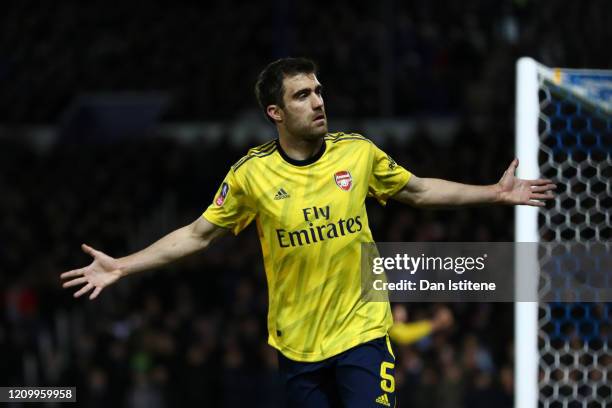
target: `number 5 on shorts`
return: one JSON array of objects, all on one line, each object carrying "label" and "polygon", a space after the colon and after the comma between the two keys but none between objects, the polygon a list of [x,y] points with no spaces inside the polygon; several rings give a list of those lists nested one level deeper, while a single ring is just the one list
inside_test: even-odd
[{"label": "number 5 on shorts", "polygon": [[382,390],[389,393],[393,393],[395,389],[395,383],[394,376],[387,370],[394,370],[394,364],[389,362],[383,361],[380,368],[380,375],[382,379],[380,384]]}]

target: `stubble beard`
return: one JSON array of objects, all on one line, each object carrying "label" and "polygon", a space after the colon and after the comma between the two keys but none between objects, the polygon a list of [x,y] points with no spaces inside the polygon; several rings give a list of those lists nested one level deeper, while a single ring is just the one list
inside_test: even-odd
[{"label": "stubble beard", "polygon": [[327,122],[322,126],[314,126],[314,121],[309,124],[305,124],[301,126],[292,126],[288,127],[289,132],[294,135],[304,140],[309,141],[315,141],[320,139],[324,137],[328,132]]},{"label": "stubble beard", "polygon": [[306,130],[302,135],[302,137],[306,140],[312,141],[320,139],[324,137],[327,133],[328,129],[327,130],[327,125],[326,125],[322,127],[317,127],[313,129]]}]

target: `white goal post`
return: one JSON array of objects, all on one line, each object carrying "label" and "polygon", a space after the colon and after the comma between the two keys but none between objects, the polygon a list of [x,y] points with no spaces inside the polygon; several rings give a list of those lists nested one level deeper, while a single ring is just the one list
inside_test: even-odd
[{"label": "white goal post", "polygon": [[[531,179],[539,178],[540,174],[538,163],[538,119],[539,113],[537,64],[532,58],[522,58],[517,62],[516,113],[515,140],[516,148],[516,155],[519,159],[519,166],[517,170],[517,177]],[[538,351],[537,347],[538,309],[537,302],[515,302],[515,408],[536,408],[538,397]],[[537,219],[538,211],[537,207],[517,206],[515,210],[515,242],[539,242],[537,227]],[[516,262],[517,268],[515,272],[516,288],[530,288],[535,292],[525,298],[537,299],[537,277],[526,276],[518,270],[518,262]],[[521,279],[534,279],[535,284],[525,286]],[[534,256],[532,262],[537,263],[537,257]],[[527,270],[539,270],[535,267]]]},{"label": "white goal post", "polygon": [[[612,207],[612,71],[549,68],[530,58],[522,58],[517,61],[516,88],[516,118],[515,137],[516,155],[520,161],[517,174],[521,179],[552,178],[559,187],[554,202],[545,208],[519,206],[515,208],[515,242],[553,243],[563,245],[603,245],[610,254],[612,224],[610,215]],[[538,250],[534,244],[533,254],[515,251],[515,287],[531,293],[521,293],[520,299],[538,300],[530,302],[515,302],[515,408],[581,407],[610,406],[612,401],[606,363],[610,358],[606,331],[612,303],[609,297],[580,298],[571,302],[563,302],[556,294],[558,289],[549,278],[558,276],[542,270]],[[548,286],[543,289],[542,282],[546,278]],[[543,301],[544,296],[555,301]]]}]

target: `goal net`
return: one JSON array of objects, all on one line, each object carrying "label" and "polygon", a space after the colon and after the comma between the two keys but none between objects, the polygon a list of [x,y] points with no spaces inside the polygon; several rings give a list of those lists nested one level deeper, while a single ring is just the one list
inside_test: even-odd
[{"label": "goal net", "polygon": [[[609,253],[611,229],[610,210],[612,206],[612,71],[555,69],[548,68],[528,58],[521,58],[517,64],[516,135],[517,155],[521,161],[518,175],[522,178],[551,178],[557,185],[555,201],[544,208],[516,207],[515,242],[537,242],[561,246],[580,245],[587,248],[597,245]],[[531,280],[534,302],[517,302],[515,308],[515,353],[516,357],[515,406],[522,408],[576,407],[587,408],[612,406],[608,369],[612,362],[609,349],[610,303],[609,293],[582,293],[565,280],[555,275],[554,270],[543,266],[551,256],[541,249],[533,253],[534,268],[516,270],[517,288],[520,281]],[[609,264],[596,258],[593,262],[600,268],[598,288],[610,288],[612,271]],[[561,293],[573,290],[574,301],[565,300]],[[539,270],[539,277],[525,276],[525,270]]]}]

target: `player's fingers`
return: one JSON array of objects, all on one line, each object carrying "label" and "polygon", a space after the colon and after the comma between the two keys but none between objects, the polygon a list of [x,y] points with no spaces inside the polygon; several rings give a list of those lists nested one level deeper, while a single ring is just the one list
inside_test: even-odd
[{"label": "player's fingers", "polygon": [[546,205],[544,202],[535,200],[529,200],[526,204],[530,206],[543,207]]},{"label": "player's fingers", "polygon": [[548,184],[544,185],[532,185],[531,187],[531,191],[534,192],[543,192],[553,190],[554,190],[558,187],[554,184]]},{"label": "player's fingers", "polygon": [[518,167],[518,163],[519,163],[517,158],[515,158],[510,164],[507,170],[507,172],[509,172],[512,174],[514,174],[517,167]]},{"label": "player's fingers", "polygon": [[554,198],[554,195],[551,193],[544,194],[540,193],[533,193],[530,195],[530,199],[550,199]]},{"label": "player's fingers", "polygon": [[92,300],[96,298],[102,290],[102,288],[103,287],[99,286],[98,287],[97,286],[89,297],[90,300]]},{"label": "player's fingers", "polygon": [[79,268],[81,269],[77,269],[62,273],[60,276],[61,279],[63,279],[80,276],[83,275],[83,268]]},{"label": "player's fingers", "polygon": [[93,288],[93,284],[89,283],[86,285],[78,291],[74,293],[73,297],[77,298],[81,296],[89,291]]},{"label": "player's fingers", "polygon": [[87,278],[86,277],[82,277],[80,278],[74,279],[66,282],[62,285],[65,289],[66,288],[82,284],[83,283],[87,282]]},{"label": "player's fingers", "polygon": [[91,247],[83,243],[81,246],[82,250],[93,257],[97,256],[96,255],[97,251],[95,250]]},{"label": "player's fingers", "polygon": [[551,184],[556,186],[551,179],[537,179],[535,180],[531,180],[530,183],[532,186],[541,185],[546,185]]}]

